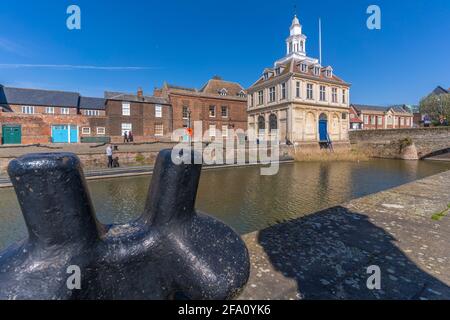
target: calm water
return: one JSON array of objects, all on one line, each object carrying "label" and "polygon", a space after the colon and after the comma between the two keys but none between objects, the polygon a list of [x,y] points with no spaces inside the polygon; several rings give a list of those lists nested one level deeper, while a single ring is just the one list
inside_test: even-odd
[{"label": "calm water", "polygon": [[[331,206],[337,205],[348,200],[377,192],[444,171],[450,170],[450,163],[438,162],[415,162],[388,160],[374,160],[366,162],[298,163],[281,165],[278,176],[261,176],[259,168],[253,167],[211,170],[203,173],[198,196],[197,208],[218,218],[232,226],[242,234],[250,232],[290,219],[306,215]],[[149,183],[151,177],[134,177],[89,182],[89,187],[99,219],[104,223],[123,223],[138,217],[143,209]],[[26,236],[26,231],[15,194],[12,189],[0,189],[0,250],[10,243]]]}]

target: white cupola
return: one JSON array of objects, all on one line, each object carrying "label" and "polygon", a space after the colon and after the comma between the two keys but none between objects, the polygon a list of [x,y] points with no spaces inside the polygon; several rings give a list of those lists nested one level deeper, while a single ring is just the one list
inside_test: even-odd
[{"label": "white cupola", "polygon": [[302,27],[296,15],[295,15],[290,28],[290,37],[286,40],[287,52],[287,56],[294,55],[306,56],[306,41],[307,37],[302,34]]}]

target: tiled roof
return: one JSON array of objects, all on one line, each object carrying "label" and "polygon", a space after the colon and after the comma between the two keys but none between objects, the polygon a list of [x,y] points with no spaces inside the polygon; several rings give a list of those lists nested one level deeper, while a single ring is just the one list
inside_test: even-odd
[{"label": "tiled roof", "polygon": [[2,87],[2,92],[0,95],[0,103],[12,105],[12,104],[21,105],[42,106],[69,107],[75,108],[78,106],[79,94],[75,92],[70,92],[46,90]]},{"label": "tiled roof", "polygon": [[225,89],[227,93],[227,95],[232,96],[238,96],[243,91],[245,95],[245,91],[244,89],[240,84],[233,82],[227,81],[219,79],[210,79],[200,90],[200,92],[208,94],[219,94],[221,90]]},{"label": "tiled roof", "polygon": [[102,98],[82,97],[80,97],[79,106],[80,109],[99,110],[105,110],[106,108],[106,100]]},{"label": "tiled roof", "polygon": [[395,113],[400,114],[402,114],[413,115],[402,107],[404,106],[391,106],[387,107],[381,106],[366,105],[358,104],[352,104],[351,106],[358,112],[370,112],[385,113],[391,110]]},{"label": "tiled roof", "polygon": [[[321,67],[319,76],[314,74],[314,64],[308,64],[307,62],[308,67],[307,72],[302,72],[301,67],[302,61],[296,60],[289,60],[283,64],[279,64],[274,68],[266,68],[264,72],[272,75],[266,80],[263,76],[254,83],[252,87],[263,83],[271,80],[278,77],[281,77],[286,74],[291,73],[308,78],[312,80],[316,80],[332,82],[339,84],[346,85],[350,85],[333,73],[331,77],[327,77],[325,72],[332,67]],[[276,74],[276,70],[279,66],[283,69],[279,74]]]},{"label": "tiled roof", "polygon": [[116,100],[132,102],[141,102],[159,104],[169,104],[169,102],[165,99],[160,97],[148,96],[144,96],[140,98],[136,95],[125,93],[115,92],[111,92],[105,91],[104,97],[108,100]]},{"label": "tiled roof", "polygon": [[365,111],[385,112],[388,111],[389,108],[388,107],[380,106],[367,105],[359,104],[352,104],[352,105],[358,112]]}]

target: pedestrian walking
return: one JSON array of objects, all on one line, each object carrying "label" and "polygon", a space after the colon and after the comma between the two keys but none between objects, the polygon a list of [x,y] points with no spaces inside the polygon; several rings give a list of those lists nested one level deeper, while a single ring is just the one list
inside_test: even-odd
[{"label": "pedestrian walking", "polygon": [[134,141],[134,137],[131,131],[128,133],[128,138],[129,142],[133,143]]},{"label": "pedestrian walking", "polygon": [[106,153],[108,160],[108,168],[113,168],[113,150],[112,145],[108,145],[108,147],[106,149]]},{"label": "pedestrian walking", "polygon": [[129,142],[129,138],[128,133],[126,130],[124,133],[124,143],[128,143]]}]

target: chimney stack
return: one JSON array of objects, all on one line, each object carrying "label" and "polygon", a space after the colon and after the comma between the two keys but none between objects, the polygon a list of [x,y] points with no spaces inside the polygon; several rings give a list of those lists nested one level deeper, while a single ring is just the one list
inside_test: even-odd
[{"label": "chimney stack", "polygon": [[142,99],[144,96],[143,89],[140,87],[139,86],[137,93],[137,97],[140,99]]}]

